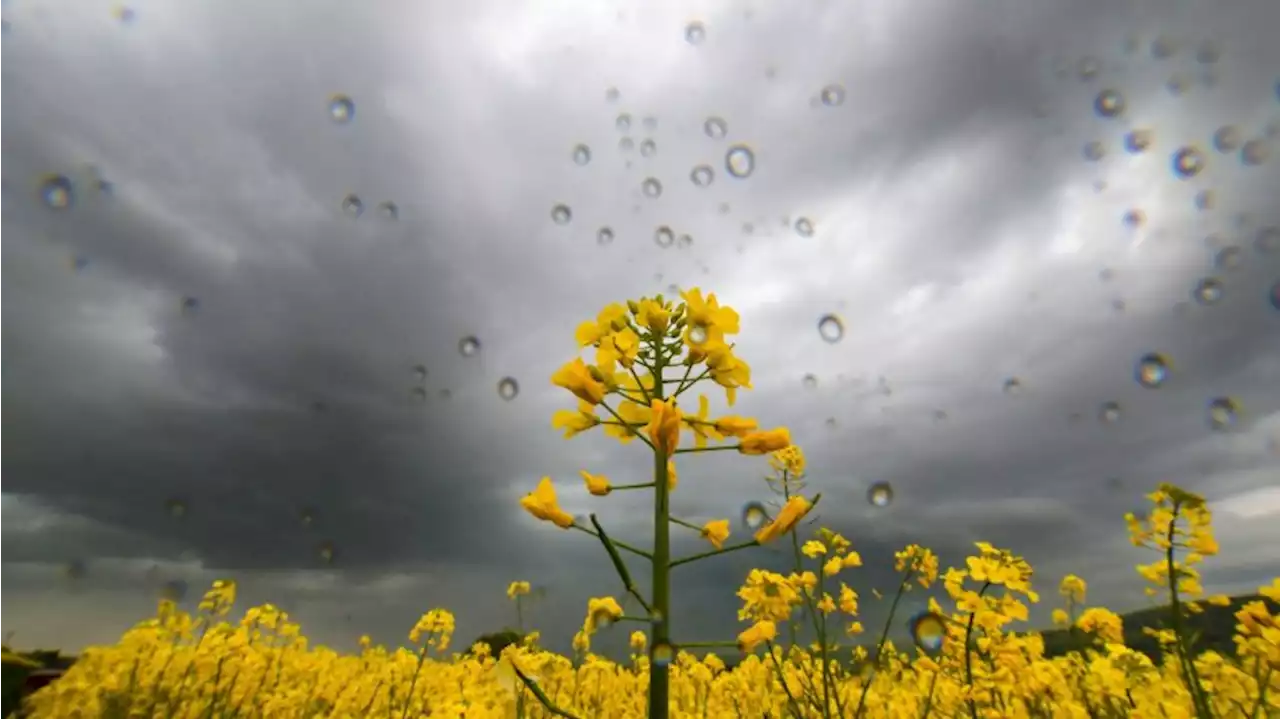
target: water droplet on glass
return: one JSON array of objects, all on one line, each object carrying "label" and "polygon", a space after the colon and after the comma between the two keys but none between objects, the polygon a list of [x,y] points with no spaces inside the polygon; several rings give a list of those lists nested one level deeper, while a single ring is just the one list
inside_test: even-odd
[{"label": "water droplet on glass", "polygon": [[1182,179],[1189,179],[1199,174],[1205,166],[1205,156],[1200,150],[1194,147],[1188,146],[1177,149],[1172,158],[1172,169],[1175,175]]},{"label": "water droplet on glass", "polygon": [[651,198],[656,198],[661,196],[662,192],[662,184],[656,179],[651,177],[645,179],[642,183],[642,191],[645,196]]},{"label": "water droplet on glass", "polygon": [[617,102],[620,98],[620,92],[618,88],[614,87],[608,87],[605,93],[606,102]]},{"label": "water droplet on glass", "polygon": [[591,622],[597,629],[604,630],[611,626],[614,622],[613,617],[607,609],[599,609],[591,614]]},{"label": "water droplet on glass", "polygon": [[1132,230],[1139,228],[1145,223],[1146,218],[1145,214],[1142,210],[1134,208],[1125,212],[1122,218],[1122,223],[1127,227]]},{"label": "water droplet on glass", "polygon": [[654,240],[657,245],[662,248],[668,248],[672,246],[675,240],[675,235],[672,229],[667,226],[660,226],[655,231],[654,236]]},{"label": "water droplet on glass", "polygon": [[741,179],[749,177],[754,172],[755,158],[753,151],[746,145],[738,144],[730,147],[726,154],[725,165],[727,172],[734,177]]},{"label": "water droplet on glass", "polygon": [[1114,89],[1103,89],[1096,97],[1094,103],[1094,110],[1100,116],[1106,118],[1113,118],[1117,117],[1123,113],[1125,109],[1125,101],[1120,92]]},{"label": "water droplet on glass", "polygon": [[687,249],[691,247],[694,241],[691,235],[687,234],[680,234],[677,238],[676,243],[677,249]]},{"label": "water droplet on glass", "polygon": [[820,95],[821,103],[829,107],[836,107],[841,105],[845,102],[846,93],[845,89],[841,86],[837,84],[831,84],[826,86],[821,90]]},{"label": "water droplet on glass", "polygon": [[704,344],[707,340],[708,336],[707,330],[705,326],[698,324],[690,326],[689,335],[689,340],[690,344],[697,346]]},{"label": "water droplet on glass", "polygon": [[325,541],[320,543],[317,549],[318,557],[326,564],[331,564],[334,560],[336,552],[334,545],[330,541]]},{"label": "water droplet on glass", "polygon": [[395,202],[389,201],[385,201],[379,204],[378,209],[379,215],[384,219],[393,221],[398,220],[399,214],[398,206]]},{"label": "water droplet on glass", "polygon": [[675,657],[675,649],[668,643],[659,641],[655,642],[651,650],[650,662],[655,666],[669,666]]},{"label": "water droplet on glass", "polygon": [[48,208],[59,211],[68,209],[74,204],[74,190],[71,182],[65,175],[51,174],[44,177],[40,186],[40,196],[43,203]]},{"label": "water droplet on glass", "polygon": [[714,172],[710,165],[697,165],[693,168],[690,174],[691,181],[698,187],[706,187],[713,183],[714,177]]},{"label": "water droplet on glass", "polygon": [[1238,269],[1242,263],[1243,257],[1243,253],[1239,247],[1231,245],[1221,248],[1216,254],[1214,260],[1214,265],[1219,269],[1228,271]]},{"label": "water droplet on glass", "polygon": [[1271,254],[1280,251],[1280,226],[1266,226],[1257,231],[1253,244],[1255,250],[1260,254]]},{"label": "water droplet on glass", "polygon": [[592,156],[590,148],[584,144],[578,144],[573,148],[572,155],[573,162],[580,166],[586,166],[590,161]]},{"label": "water droplet on glass", "polygon": [[131,24],[136,18],[136,13],[134,9],[130,7],[121,5],[116,7],[113,12],[116,19],[123,24]]},{"label": "water droplet on glass", "polygon": [[795,219],[794,228],[797,234],[802,237],[812,237],[814,233],[814,227],[812,221],[804,217]]},{"label": "water droplet on glass", "polygon": [[1166,82],[1166,88],[1170,94],[1176,97],[1184,95],[1190,89],[1191,81],[1184,75],[1180,74],[1176,74]]},{"label": "water droplet on glass", "polygon": [[867,493],[867,501],[874,506],[881,508],[887,507],[893,502],[894,496],[894,492],[891,486],[888,482],[876,482],[869,487]]},{"label": "water droplet on glass", "polygon": [[426,402],[428,394],[425,388],[421,387],[413,387],[410,391],[411,395],[418,403]]},{"label": "water droplet on glass", "polygon": [[748,529],[753,531],[759,529],[765,525],[769,520],[767,509],[763,503],[757,501],[753,501],[746,504],[742,511],[742,523]]},{"label": "water droplet on glass", "polygon": [[657,150],[655,141],[651,139],[644,139],[639,146],[640,153],[642,156],[647,158],[655,155]]},{"label": "water droplet on glass", "polygon": [[200,303],[198,298],[191,296],[187,296],[182,299],[180,305],[181,312],[185,315],[192,315],[199,309]]},{"label": "water droplet on glass", "polygon": [[1193,298],[1201,305],[1208,306],[1218,303],[1224,297],[1224,287],[1222,282],[1216,278],[1208,277],[1200,280],[1196,285],[1192,293]]},{"label": "water droplet on glass", "polygon": [[936,613],[925,611],[914,615],[908,622],[909,629],[913,640],[918,647],[928,654],[936,654],[942,649],[946,636],[946,627],[945,620]]},{"label": "water droplet on glass", "polygon": [[480,341],[474,336],[468,336],[460,339],[458,347],[460,354],[465,357],[471,357],[478,353],[480,349]]},{"label": "water droplet on glass", "polygon": [[812,390],[816,388],[818,384],[818,380],[816,376],[810,373],[811,374],[805,374],[802,379],[802,386],[806,389]]},{"label": "water droplet on glass", "polygon": [[517,381],[511,377],[506,377],[499,381],[497,388],[499,396],[503,399],[508,401],[513,399],[519,394],[519,389]]},{"label": "water droplet on glass", "polygon": [[1154,142],[1154,131],[1144,128],[1140,128],[1129,131],[1125,136],[1124,141],[1126,151],[1132,154],[1139,154],[1146,151]]},{"label": "water droplet on glass", "polygon": [[713,139],[723,139],[727,134],[727,122],[723,119],[716,116],[706,118],[703,127],[705,135]]},{"label": "water droplet on glass", "polygon": [[1079,61],[1077,67],[1077,73],[1080,80],[1085,81],[1094,79],[1100,71],[1101,65],[1097,58],[1090,56],[1086,56]]},{"label": "water droplet on glass", "polygon": [[186,516],[187,512],[187,506],[185,502],[179,499],[171,498],[165,501],[165,507],[170,516],[176,518],[182,518]]},{"label": "water droplet on glass", "polygon": [[1222,431],[1231,429],[1237,424],[1239,413],[1239,405],[1234,399],[1227,397],[1219,397],[1210,401],[1207,407],[1208,422],[1211,428],[1216,431]]},{"label": "water droplet on glass", "polygon": [[1170,374],[1170,362],[1165,356],[1159,353],[1147,353],[1140,358],[1135,368],[1135,379],[1142,386],[1146,388],[1158,388],[1166,382]]},{"label": "water droplet on glass", "polygon": [[313,510],[309,509],[302,509],[299,514],[299,520],[302,525],[308,527],[314,523],[315,516]]},{"label": "water droplet on glass", "polygon": [[566,225],[572,220],[572,211],[567,205],[561,204],[557,204],[552,208],[551,217],[556,224],[561,225]]},{"label": "water droplet on glass", "polygon": [[362,200],[355,194],[349,194],[341,201],[341,208],[344,213],[354,218],[358,218],[364,211],[364,205]]},{"label": "water droplet on glass", "polygon": [[615,121],[615,127],[622,132],[626,132],[630,130],[632,123],[632,119],[630,115],[626,113],[623,113],[618,115]]},{"label": "water droplet on glass", "polygon": [[345,95],[337,94],[330,97],[329,110],[330,117],[333,121],[344,125],[354,119],[355,113],[355,106],[353,101]]},{"label": "water droplet on glass", "polygon": [[428,371],[425,365],[419,364],[414,366],[413,370],[419,381],[421,382],[425,381],[428,375]]},{"label": "water droplet on glass", "polygon": [[832,314],[828,314],[821,317],[818,323],[818,331],[821,338],[828,343],[834,343],[838,342],[843,338],[844,330],[843,324],[839,317]]},{"label": "water droplet on glass", "polygon": [[1221,56],[1221,48],[1218,43],[1212,40],[1205,40],[1198,48],[1196,54],[1196,59],[1198,63],[1207,65],[1217,63]]},{"label": "water droplet on glass", "polygon": [[1084,145],[1082,152],[1083,157],[1089,161],[1097,161],[1102,159],[1105,155],[1105,145],[1100,141],[1090,141]]},{"label": "water droplet on glass", "polygon": [[77,581],[85,578],[88,572],[86,563],[80,559],[72,559],[67,562],[63,569],[63,574],[68,580]]},{"label": "water droplet on glass", "polygon": [[685,29],[685,37],[687,42],[693,45],[699,45],[705,40],[706,34],[706,28],[701,22],[695,21],[689,23]]},{"label": "water droplet on glass", "polygon": [[1098,412],[1098,418],[1101,423],[1106,424],[1115,424],[1122,418],[1122,409],[1120,404],[1115,401],[1107,401],[1100,406]]},{"label": "water droplet on glass", "polygon": [[1266,140],[1259,138],[1255,138],[1244,143],[1240,151],[1241,162],[1247,166],[1257,166],[1263,164],[1269,159],[1270,153],[1270,148]]},{"label": "water droplet on glass", "polygon": [[1241,136],[1239,131],[1235,126],[1229,125],[1225,125],[1218,128],[1215,132],[1213,138],[1213,145],[1220,153],[1231,153],[1235,151],[1239,148],[1241,141]]},{"label": "water droplet on glass", "polygon": [[1216,205],[1216,193],[1212,190],[1206,189],[1198,192],[1195,197],[1194,203],[1197,208],[1202,211],[1208,211],[1213,209]]},{"label": "water droplet on glass", "polygon": [[608,226],[602,227],[597,231],[597,245],[604,246],[611,244],[615,238],[614,231]]}]

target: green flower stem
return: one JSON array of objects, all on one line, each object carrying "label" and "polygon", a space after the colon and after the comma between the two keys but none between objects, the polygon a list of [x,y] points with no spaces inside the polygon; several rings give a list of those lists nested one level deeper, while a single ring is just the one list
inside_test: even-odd
[{"label": "green flower stem", "polygon": [[[654,534],[652,572],[652,613],[658,617],[652,628],[652,646],[670,643],[670,526],[668,455],[646,440],[653,451],[654,501]],[[669,665],[658,664],[651,667],[647,699],[649,719],[669,719],[670,688]],[[653,374],[657,380],[662,380],[667,358],[663,352],[656,352]],[[665,387],[663,381],[656,381],[653,393],[654,399],[663,400]]]},{"label": "green flower stem", "polygon": [[[677,396],[682,394],[696,384],[710,376],[711,370],[708,368],[699,375],[691,380],[687,380],[689,372],[686,370],[686,380],[682,380],[675,394]],[[687,365],[687,367],[691,369],[692,365]]]},{"label": "green flower stem", "polygon": [[899,603],[914,574],[914,566],[908,566],[900,582],[883,629],[876,645],[871,675],[864,684],[855,711],[855,719],[860,719],[865,709],[865,702],[881,661],[881,652],[886,641]]},{"label": "green flower stem", "polygon": [[625,565],[614,544],[610,539],[599,522],[595,514],[591,514],[589,518],[596,531],[596,535],[604,546],[627,592],[632,596],[637,599],[646,612],[651,613],[651,608],[637,589]]},{"label": "green flower stem", "polygon": [[513,669],[520,680],[534,695],[539,701],[551,714],[568,719],[580,719],[575,715],[570,713],[560,708],[552,702],[538,685],[530,679],[513,664]]},{"label": "green flower stem", "polygon": [[697,447],[679,449],[675,450],[675,454],[685,454],[735,450],[736,451],[740,449],[740,445],[717,445],[719,446]]},{"label": "green flower stem", "polygon": [[649,623],[653,622],[652,617],[644,616],[621,615],[613,619],[614,622],[626,622]]},{"label": "green flower stem", "polygon": [[634,362],[633,364],[626,366],[630,374],[636,382],[639,389],[647,404],[651,401],[651,396],[645,388],[643,383],[634,368]]},{"label": "green flower stem", "polygon": [[739,644],[735,641],[725,641],[710,641],[682,642],[677,645],[680,649],[701,648],[738,648]]},{"label": "green flower stem", "polygon": [[804,713],[800,705],[791,692],[781,668],[781,665],[774,652],[774,646],[771,641],[766,640],[766,648],[774,666],[780,683],[786,694],[791,707],[792,712],[795,717],[803,717]]},{"label": "green flower stem", "polygon": [[1182,621],[1182,609],[1177,585],[1178,575],[1175,559],[1174,542],[1176,534],[1179,504],[1175,502],[1167,534],[1168,547],[1165,552],[1169,591],[1171,600],[1170,609],[1172,627],[1175,634],[1175,647],[1178,659],[1185,672],[1189,690],[1199,719],[1211,719],[1214,715],[1205,694],[1195,663],[1194,657],[1190,656]]},{"label": "green flower stem", "polygon": [[[972,634],[977,612],[970,612],[967,624],[964,642],[965,654],[965,668],[966,682],[970,690],[970,696],[967,702],[972,719],[978,719],[976,702],[972,697],[973,682],[972,659],[973,653],[971,643]],[[991,581],[986,581],[979,591],[977,597],[982,598],[991,586]]]},{"label": "green flower stem", "polygon": [[701,553],[674,560],[669,563],[670,568],[685,564],[743,549],[759,546],[759,542],[753,539],[747,542]]},{"label": "green flower stem", "polygon": [[701,533],[703,528],[680,519],[674,516],[669,516],[670,521],[673,523]]},{"label": "green flower stem", "polygon": [[[645,558],[651,560],[653,559],[653,555],[644,550],[636,548],[628,544],[618,541],[610,540],[613,545],[617,548]],[[595,537],[598,537],[597,533],[579,525],[575,524],[570,527]]]},{"label": "green flower stem", "polygon": [[[655,452],[657,451],[650,439],[640,432],[635,431],[635,428],[617,413],[614,409],[603,402],[599,405],[602,407],[621,424],[625,426],[630,430],[632,435],[638,438],[646,444]],[[655,398],[661,399],[661,391],[655,391]]]},{"label": "green flower stem", "polygon": [[691,373],[693,365],[691,364],[686,365],[684,374],[678,382],[677,388],[673,396],[675,397],[679,397],[681,393],[687,389],[685,384],[687,381]]},{"label": "green flower stem", "polygon": [[647,483],[643,483],[619,485],[611,485],[610,491],[621,491],[630,490],[651,488],[655,486],[651,481]]}]

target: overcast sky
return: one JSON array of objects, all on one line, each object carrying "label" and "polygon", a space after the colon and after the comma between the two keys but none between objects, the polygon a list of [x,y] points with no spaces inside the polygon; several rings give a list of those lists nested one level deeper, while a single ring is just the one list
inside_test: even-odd
[{"label": "overcast sky", "polygon": [[[889,589],[891,552],[916,541],[956,563],[982,538],[1028,556],[1047,600],[1032,617],[1043,624],[1060,575],[1075,571],[1091,582],[1092,599],[1126,610],[1144,603],[1121,519],[1162,479],[1205,493],[1216,509],[1223,555],[1206,565],[1209,591],[1248,592],[1280,571],[1280,236],[1264,232],[1280,223],[1280,8],[1272,0],[1104,1],[804,0],[800,2],[136,2],[125,15],[96,0],[8,0],[3,6],[3,629],[20,646],[78,647],[108,640],[151,612],[161,585],[185,581],[191,603],[214,577],[236,578],[246,604],[274,601],[295,612],[315,640],[349,650],[360,633],[399,644],[420,612],[441,605],[457,612],[460,642],[513,621],[505,585],[524,578],[548,589],[532,616],[550,646],[565,649],[590,596],[621,593],[606,557],[590,538],[536,522],[517,503],[546,474],[571,513],[597,512],[615,534],[644,543],[650,532],[642,497],[593,499],[583,491],[578,469],[643,482],[645,453],[595,434],[566,442],[548,424],[553,411],[575,405],[548,377],[574,354],[573,328],[608,302],[697,285],[742,314],[739,354],[753,366],[754,387],[734,410],[789,428],[807,453],[824,523],[848,535],[867,560],[854,584]],[[762,550],[735,554],[678,574],[673,630],[683,640],[725,639],[737,631],[735,589],[751,566],[783,567],[782,556]],[[712,454],[683,463],[675,509],[691,521],[737,516],[746,501],[766,498],[763,460]],[[1145,353],[1162,353],[1172,365],[1160,388],[1139,386],[1134,366]],[[726,149],[737,142],[754,149],[754,172],[740,180],[725,172]],[[1207,406],[1221,396],[1239,404],[1235,426],[1212,431]],[[1174,153],[1191,146],[1204,166],[1190,179],[1174,174]],[[891,482],[896,501],[882,510],[865,502],[869,483]],[[1096,97],[1109,88],[1123,100],[1118,117],[1099,117]],[[817,331],[826,313],[843,319],[843,338],[829,343]],[[333,94],[350,97],[355,113],[343,124],[329,111]],[[663,224],[693,240],[659,248],[653,234]],[[69,181],[70,203],[47,191],[50,172]],[[723,117],[728,136],[708,137],[704,122]],[[690,180],[698,164],[715,169],[708,187]],[[504,376],[520,384],[514,400],[497,394]],[[697,551],[697,537],[679,536],[676,553]],[[1099,421],[1105,402],[1119,403],[1119,419]],[[572,209],[566,225],[551,219],[556,204]],[[659,198],[641,191],[647,177],[662,183]],[[587,165],[572,159],[578,143],[591,147]],[[472,335],[480,349],[464,357],[459,342]],[[868,599],[868,624],[883,615]]]}]

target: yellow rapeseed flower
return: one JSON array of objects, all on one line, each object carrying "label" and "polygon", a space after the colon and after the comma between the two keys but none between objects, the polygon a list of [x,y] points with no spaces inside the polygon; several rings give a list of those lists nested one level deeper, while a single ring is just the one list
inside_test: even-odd
[{"label": "yellow rapeseed flower", "polygon": [[541,520],[550,522],[564,529],[570,528],[574,522],[573,517],[559,507],[553,484],[549,477],[544,477],[535,490],[520,500],[521,506],[534,517]]},{"label": "yellow rapeseed flower", "polygon": [[754,538],[761,544],[765,544],[787,533],[807,514],[812,507],[811,502],[802,496],[797,495],[790,498],[779,512],[777,517],[771,522],[757,531]]},{"label": "yellow rapeseed flower", "polygon": [[789,430],[783,426],[772,430],[752,432],[742,437],[739,449],[741,453],[749,455],[759,455],[766,454],[789,447],[791,443]]},{"label": "yellow rapeseed flower", "polygon": [[607,477],[600,475],[595,475],[590,473],[582,469],[580,473],[590,494],[597,496],[607,496],[612,490],[611,484]]},{"label": "yellow rapeseed flower", "polygon": [[652,414],[648,429],[649,437],[657,450],[670,457],[678,446],[681,421],[680,411],[673,401],[653,399],[650,408]]},{"label": "yellow rapeseed flower", "polygon": [[739,649],[746,653],[750,653],[760,644],[774,640],[777,635],[777,627],[773,621],[761,620],[739,634],[737,640]]},{"label": "yellow rapeseed flower", "polygon": [[709,542],[717,549],[722,549],[724,541],[730,536],[730,522],[726,519],[720,520],[713,520],[706,523],[701,530],[701,536]]},{"label": "yellow rapeseed flower", "polygon": [[603,401],[605,394],[604,384],[593,376],[584,361],[580,358],[576,358],[563,366],[552,375],[552,383],[569,391],[583,401],[593,405],[598,405]]}]

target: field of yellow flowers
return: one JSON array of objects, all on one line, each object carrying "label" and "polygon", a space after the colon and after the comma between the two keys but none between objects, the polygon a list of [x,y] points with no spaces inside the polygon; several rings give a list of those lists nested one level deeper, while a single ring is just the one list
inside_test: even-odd
[{"label": "field of yellow flowers", "polygon": [[[1054,620],[1089,639],[1085,651],[1048,659],[1040,635],[1013,631],[1039,597],[1032,587],[1032,567],[1012,552],[980,542],[963,567],[942,569],[931,550],[911,544],[896,555],[897,584],[886,625],[868,634],[859,620],[859,595],[853,585],[862,560],[851,541],[825,528],[810,532],[807,517],[821,498],[804,494],[805,458],[785,428],[762,429],[752,417],[710,417],[705,395],[687,412],[678,400],[699,383],[719,387],[732,407],[737,391],[750,388],[751,372],[728,339],[739,331],[737,313],[694,288],[678,304],[661,296],[609,306],[576,330],[580,346],[594,350],[590,363],[578,357],[553,374],[552,382],[576,396],[577,408],[555,413],[551,424],[570,438],[594,430],[645,450],[652,462],[652,482],[622,486],[591,470],[581,471],[585,491],[602,499],[618,491],[642,491],[653,497],[653,544],[642,548],[613,540],[596,514],[579,521],[562,510],[549,477],[520,502],[528,513],[558,529],[586,534],[608,554],[626,595],[591,599],[569,658],[540,649],[536,631],[495,658],[484,644],[450,654],[455,617],[443,608],[426,612],[408,634],[412,649],[389,650],[362,639],[362,652],[352,656],[309,645],[299,626],[271,604],[249,609],[233,622],[234,582],[216,581],[192,616],[163,601],[156,616],[132,628],[115,646],[90,648],[63,678],[29,698],[23,710],[31,717],[464,717],[468,719],[552,716],[590,718],[931,717],[1280,717],[1280,619],[1260,600],[1237,611],[1234,653],[1197,652],[1186,618],[1225,597],[1203,597],[1197,566],[1218,550],[1205,500],[1169,484],[1155,489],[1147,515],[1126,517],[1132,543],[1153,550],[1153,563],[1136,568],[1151,594],[1168,602],[1167,625],[1152,632],[1163,647],[1160,663],[1125,646],[1120,617],[1104,608],[1086,606],[1086,581],[1071,575],[1060,580]],[[681,642],[669,613],[673,568],[770,543],[789,549],[789,573],[751,570],[738,590],[742,633],[722,642]],[[742,520],[752,534],[732,544],[728,518],[697,525],[669,513],[669,495],[678,489],[678,465],[699,452],[726,451],[768,459],[777,506],[748,505]],[[887,638],[903,595],[940,584],[948,600],[909,618],[912,643],[899,647]],[[591,653],[592,638],[634,623],[631,661],[618,663]],[[671,532],[688,531],[707,541],[707,551],[672,558]],[[507,590],[517,615],[530,585],[517,580]],[[730,671],[711,649],[740,651],[745,657]],[[1258,591],[1269,600],[1280,603],[1279,578]],[[647,569],[647,593],[632,579],[632,565]]]}]

